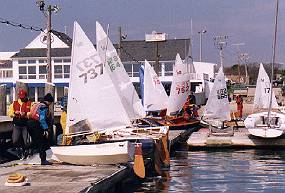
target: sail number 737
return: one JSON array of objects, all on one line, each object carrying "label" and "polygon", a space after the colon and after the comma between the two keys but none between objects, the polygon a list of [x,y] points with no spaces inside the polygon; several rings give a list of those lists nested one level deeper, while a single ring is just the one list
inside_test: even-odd
[{"label": "sail number 737", "polygon": [[83,78],[85,84],[86,83],[88,82],[88,79],[94,79],[99,75],[103,74],[103,64],[99,58],[99,55],[97,54],[93,54],[95,55],[91,55],[91,56],[84,59],[83,60],[76,63],[76,67],[79,71],[83,72],[77,76],[80,78]]}]

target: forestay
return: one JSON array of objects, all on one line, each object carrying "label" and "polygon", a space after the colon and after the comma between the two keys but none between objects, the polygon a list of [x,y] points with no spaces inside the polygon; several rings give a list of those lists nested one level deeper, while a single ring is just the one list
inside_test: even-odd
[{"label": "forestay", "polygon": [[101,58],[102,58],[105,67],[104,69],[109,73],[111,78],[120,97],[122,103],[130,119],[134,119],[141,118],[145,117],[145,112],[135,89],[117,53],[115,48],[110,40],[107,36],[99,22],[96,22],[96,37],[97,49]]},{"label": "forestay", "polygon": [[[68,100],[67,125],[66,134],[80,132],[88,130],[98,131],[116,127],[123,127],[127,125],[131,125],[127,114],[121,102],[118,94],[108,73],[103,72],[103,63],[98,53],[92,43],[88,38],[78,23],[74,22],[71,62],[71,71],[69,87]],[[86,123],[90,127],[85,127]],[[85,126],[82,126],[83,121]],[[76,125],[81,125],[77,128]]]},{"label": "forestay", "polygon": [[145,60],[144,75],[144,109],[147,111],[153,111],[166,109],[168,100],[168,97],[166,92],[158,76],[147,60]]},{"label": "forestay", "polygon": [[219,71],[216,77],[214,82],[213,87],[210,92],[210,94],[207,103],[206,103],[203,115],[205,118],[209,118],[218,119],[221,121],[230,120],[230,107],[229,105],[228,94],[225,79],[222,67],[220,67]]},{"label": "forestay", "polygon": [[[257,81],[255,93],[254,102],[254,107],[252,108],[261,109],[267,109],[269,108],[270,100],[270,91],[271,85],[269,77],[264,68],[262,62],[260,65]],[[273,91],[272,102],[272,108],[278,108],[278,106],[274,92]]]},{"label": "forestay", "polygon": [[190,91],[190,77],[187,68],[187,64],[182,62],[182,61],[179,54],[177,54],[176,57],[175,64],[173,68],[173,77],[170,94],[168,104],[167,111],[167,115],[173,115],[178,113],[182,108],[186,101]]}]

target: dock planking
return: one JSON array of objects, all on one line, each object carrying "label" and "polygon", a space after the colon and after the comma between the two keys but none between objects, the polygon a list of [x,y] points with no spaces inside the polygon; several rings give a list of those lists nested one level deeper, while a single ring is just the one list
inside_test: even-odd
[{"label": "dock planking", "polygon": [[253,136],[250,135],[246,129],[247,128],[239,128],[234,131],[234,135],[232,136],[225,136],[221,135],[221,136],[210,135],[209,133],[209,129],[207,128],[203,128],[198,131],[192,133],[187,142],[190,148],[194,148],[197,147],[201,148],[226,147],[252,148],[265,147],[285,147],[285,137],[284,135],[278,138],[266,139]]},{"label": "dock planking", "polygon": [[[31,193],[62,192],[67,192],[71,193],[80,192],[111,192],[111,190],[115,188],[117,184],[122,182],[122,179],[124,179],[129,175],[130,169],[124,166],[105,165],[91,166],[79,166],[60,164],[55,164],[51,166],[31,165],[24,165],[2,166],[0,168],[0,192],[14,193],[27,192]],[[23,174],[27,176],[30,183],[28,186],[16,187],[12,187],[4,186],[5,182],[7,178],[11,173],[19,173]]]}]

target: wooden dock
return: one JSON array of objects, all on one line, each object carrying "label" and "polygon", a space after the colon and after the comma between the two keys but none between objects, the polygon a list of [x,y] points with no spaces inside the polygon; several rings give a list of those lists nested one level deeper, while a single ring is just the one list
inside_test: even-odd
[{"label": "wooden dock", "polygon": [[192,133],[187,142],[190,148],[203,148],[224,147],[231,147],[248,148],[269,147],[285,147],[285,137],[284,135],[279,138],[267,139],[251,136],[245,128],[239,128],[235,130],[232,136],[230,135],[214,135],[210,134],[209,129],[207,128],[203,128],[198,131]]},{"label": "wooden dock", "polygon": [[[20,161],[13,161],[0,165],[0,193],[14,193],[27,192],[31,193],[62,192],[62,193],[67,192],[71,193],[76,192],[114,192],[124,187],[123,186],[136,178],[133,174],[133,171],[130,165],[118,166],[120,165],[107,165],[85,166],[79,166],[56,163],[50,166],[43,166],[39,165],[40,162],[37,154],[28,160]],[[9,187],[4,185],[7,178],[12,173],[20,173],[26,175],[30,183],[28,186],[16,187]],[[197,128],[191,128],[187,130],[174,130],[169,132],[169,140],[171,148],[172,148],[182,140],[186,140],[193,131],[197,130]],[[51,153],[48,153],[48,158],[51,159]]]}]

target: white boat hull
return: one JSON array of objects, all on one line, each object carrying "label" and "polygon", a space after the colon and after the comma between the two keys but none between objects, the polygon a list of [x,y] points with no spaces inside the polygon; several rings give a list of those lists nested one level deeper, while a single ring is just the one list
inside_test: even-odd
[{"label": "white boat hull", "polygon": [[249,133],[254,136],[265,138],[275,138],[280,136],[284,134],[285,130],[285,115],[281,113],[272,112],[271,115],[271,119],[270,124],[268,124],[267,117],[268,112],[261,112],[259,113],[255,113],[250,115],[246,118],[244,122],[245,126],[248,130]]},{"label": "white boat hull", "polygon": [[67,146],[51,147],[53,153],[60,161],[71,164],[78,165],[84,165],[107,164],[111,164],[126,163],[133,160],[135,148],[133,144],[127,141],[123,142],[119,142],[99,144],[85,145]]}]

